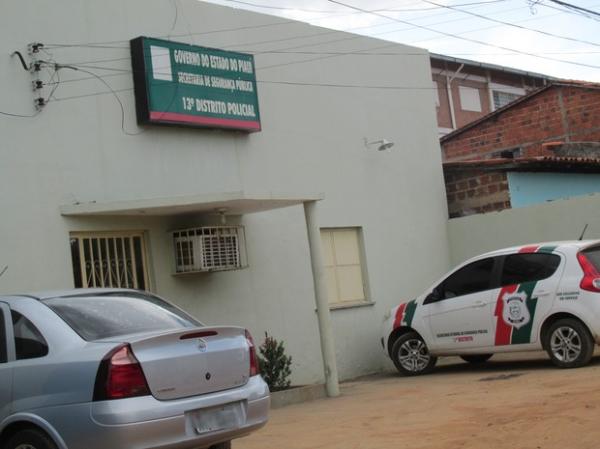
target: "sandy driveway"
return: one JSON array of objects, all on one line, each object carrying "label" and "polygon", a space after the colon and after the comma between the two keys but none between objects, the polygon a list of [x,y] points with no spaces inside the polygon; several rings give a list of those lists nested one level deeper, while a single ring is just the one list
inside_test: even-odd
[{"label": "sandy driveway", "polygon": [[589,367],[572,370],[558,370],[542,355],[528,355],[525,360],[507,361],[506,357],[494,357],[487,365],[474,369],[461,362],[438,367],[433,374],[420,377],[404,378],[393,375],[381,375],[343,384],[341,397],[315,401],[273,410],[269,424],[258,432],[234,443],[234,449],[326,449],[445,448],[510,449],[537,448],[600,448],[600,358],[597,354]]}]

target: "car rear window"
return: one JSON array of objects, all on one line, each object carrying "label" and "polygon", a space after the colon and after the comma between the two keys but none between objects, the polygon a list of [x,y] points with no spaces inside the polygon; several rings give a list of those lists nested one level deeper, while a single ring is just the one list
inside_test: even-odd
[{"label": "car rear window", "polygon": [[600,271],[600,247],[595,247],[584,250],[583,252],[588,260],[589,260],[596,269],[598,271]]},{"label": "car rear window", "polygon": [[183,329],[200,326],[199,322],[170,304],[154,296],[141,294],[127,294],[120,293],[98,296],[58,297],[43,301],[83,338],[89,341],[122,336],[137,333]]}]

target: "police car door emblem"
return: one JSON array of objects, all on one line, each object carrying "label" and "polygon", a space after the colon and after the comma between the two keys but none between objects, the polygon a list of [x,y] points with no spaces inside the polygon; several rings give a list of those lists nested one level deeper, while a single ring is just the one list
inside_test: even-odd
[{"label": "police car door emblem", "polygon": [[503,320],[509,325],[518,329],[527,324],[531,318],[529,311],[526,304],[527,294],[523,292],[519,293],[509,293],[504,296],[503,301],[504,301],[503,308]]}]

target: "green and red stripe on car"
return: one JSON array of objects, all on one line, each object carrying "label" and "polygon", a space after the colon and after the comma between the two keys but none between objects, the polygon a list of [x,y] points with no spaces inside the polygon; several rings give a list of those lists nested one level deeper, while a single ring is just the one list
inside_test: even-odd
[{"label": "green and red stripe on car", "polygon": [[[530,343],[532,330],[538,299],[537,297],[532,297],[532,294],[538,281],[532,281],[523,283],[504,286],[500,291],[497,299],[495,311],[496,322],[495,345],[498,346]],[[508,294],[526,294],[526,304],[530,317],[529,322],[523,326],[519,328],[512,326],[504,321],[503,314],[503,310],[505,303],[503,299]],[[536,253],[551,253],[557,246],[540,246],[534,245],[522,247],[519,251],[520,254]]]},{"label": "green and red stripe on car", "polygon": [[410,301],[406,303],[401,304],[396,310],[394,324],[393,329],[403,326],[411,327],[412,323],[415,313],[417,306],[416,299]]}]

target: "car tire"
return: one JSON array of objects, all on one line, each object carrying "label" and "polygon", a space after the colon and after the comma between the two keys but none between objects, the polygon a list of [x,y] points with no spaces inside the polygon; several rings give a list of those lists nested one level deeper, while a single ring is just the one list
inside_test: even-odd
[{"label": "car tire", "polygon": [[460,356],[460,358],[467,362],[471,364],[480,364],[484,363],[490,359],[493,355],[494,354],[475,354],[473,355],[468,355]]},{"label": "car tire", "polygon": [[430,372],[437,362],[437,357],[430,355],[427,347],[421,336],[415,332],[409,332],[400,336],[394,343],[391,350],[391,357],[397,369],[402,375],[409,376],[424,374]]},{"label": "car tire", "polygon": [[594,349],[594,341],[587,327],[581,322],[575,319],[567,318],[558,320],[551,325],[545,334],[545,338],[544,345],[553,363],[560,368],[576,368],[586,365],[591,360]]},{"label": "car tire", "polygon": [[57,447],[50,437],[43,432],[35,429],[25,429],[20,431],[19,431],[11,437],[3,447],[2,449],[15,449],[19,448],[34,449],[57,449]]},{"label": "car tire", "polygon": [[231,441],[227,441],[227,442],[220,443],[216,445],[211,446],[209,449],[231,449],[232,446]]}]

